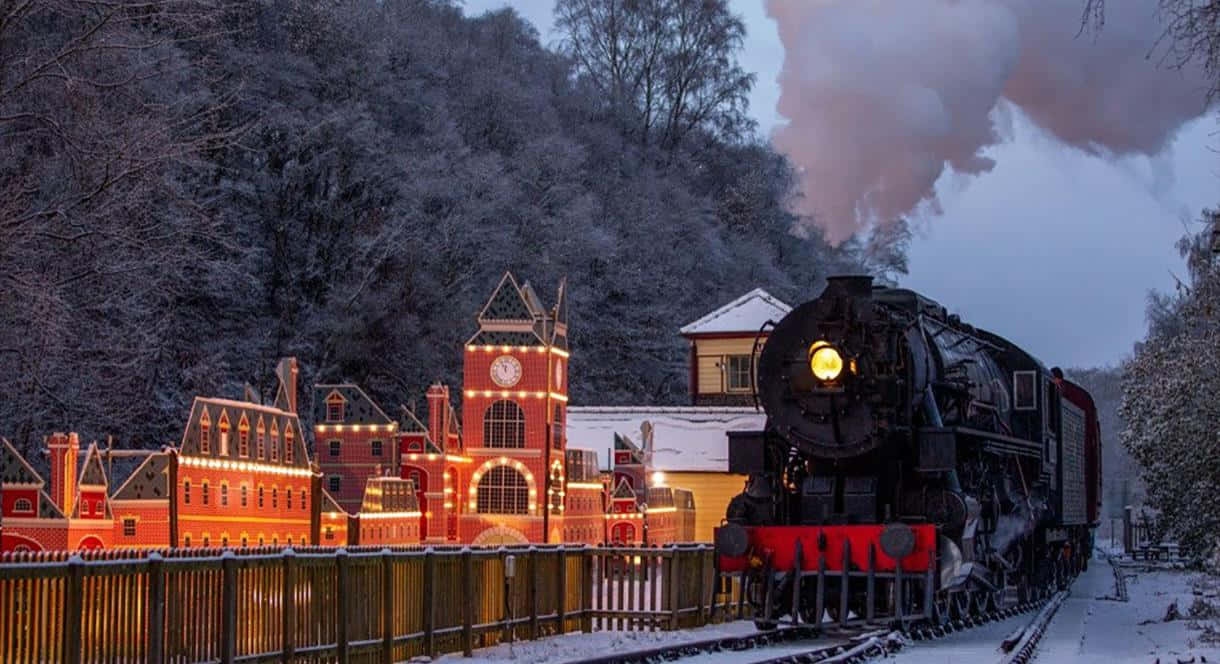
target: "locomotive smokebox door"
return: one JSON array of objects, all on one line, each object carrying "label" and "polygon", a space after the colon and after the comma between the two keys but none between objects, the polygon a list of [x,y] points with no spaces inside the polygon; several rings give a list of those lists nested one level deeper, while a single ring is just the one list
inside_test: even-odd
[{"label": "locomotive smokebox door", "polygon": [[729,442],[729,473],[748,475],[765,473],[771,470],[768,466],[765,445],[765,433],[761,431],[727,431]]},{"label": "locomotive smokebox door", "polygon": [[918,472],[945,472],[954,470],[956,465],[956,435],[950,428],[924,427],[919,430],[919,445]]}]

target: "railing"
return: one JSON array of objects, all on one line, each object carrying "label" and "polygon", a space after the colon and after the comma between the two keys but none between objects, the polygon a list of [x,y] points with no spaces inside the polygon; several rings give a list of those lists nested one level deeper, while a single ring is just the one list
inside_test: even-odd
[{"label": "railing", "polygon": [[726,617],[735,601],[731,593],[717,593],[711,546],[681,545],[660,548],[626,548],[537,546],[490,549],[428,548],[185,550],[10,554],[0,557],[0,661],[4,663],[59,661],[75,664],[98,662],[250,662],[279,661],[396,662],[417,656],[470,651],[511,639],[529,639],[572,631],[682,629]]}]

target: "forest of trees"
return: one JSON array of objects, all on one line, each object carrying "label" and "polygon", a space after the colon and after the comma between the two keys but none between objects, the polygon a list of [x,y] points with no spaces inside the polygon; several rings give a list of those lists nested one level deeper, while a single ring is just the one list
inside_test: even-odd
[{"label": "forest of trees", "polygon": [[174,443],[192,394],[240,396],[245,380],[268,396],[276,357],[299,356],[305,386],[319,379],[358,381],[390,409],[417,396],[433,380],[458,383],[462,344],[473,331],[474,316],[504,270],[529,280],[547,298],[566,275],[571,301],[574,402],[587,404],[680,403],[686,398],[685,350],[675,331],[680,325],[758,285],[789,301],[816,293],[827,273],[867,270],[882,276],[904,270],[907,235],[902,229],[832,247],[815,234],[795,232],[793,167],[757,135],[744,104],[754,77],[736,64],[745,29],[722,0],[560,2],[556,12],[566,39],[557,52],[541,47],[535,29],[509,9],[468,19],[452,1],[432,0],[317,2],[306,0],[46,0],[6,4],[0,17],[0,379],[0,432],[28,452],[51,430],[78,430],[88,439],[114,435],[122,446]]}]

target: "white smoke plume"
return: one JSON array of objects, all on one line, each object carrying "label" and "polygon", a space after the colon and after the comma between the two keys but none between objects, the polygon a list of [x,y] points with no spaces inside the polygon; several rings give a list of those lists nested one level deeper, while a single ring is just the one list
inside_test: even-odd
[{"label": "white smoke plume", "polygon": [[982,151],[1001,140],[992,117],[1002,99],[1022,109],[1033,122],[1067,145],[1105,156],[1160,153],[1182,125],[1204,112],[1206,87],[1198,70],[1168,70],[1147,57],[1161,29],[1154,15],[1156,0],[1126,0],[1108,3],[1105,28],[1080,34],[1082,2],[1072,0],[767,0],[767,13],[776,20],[785,52],[778,111],[790,121],[772,137],[801,170],[803,194],[800,213],[811,215],[836,244],[874,223],[886,223],[907,214],[923,203],[939,214],[934,185],[946,168],[965,174],[984,174],[995,165]]}]

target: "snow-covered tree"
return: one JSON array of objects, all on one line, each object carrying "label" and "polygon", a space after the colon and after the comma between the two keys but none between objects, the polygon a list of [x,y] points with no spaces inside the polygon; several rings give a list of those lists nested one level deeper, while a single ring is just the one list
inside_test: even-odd
[{"label": "snow-covered tree", "polygon": [[1124,368],[1122,417],[1127,427],[1121,438],[1141,468],[1149,504],[1161,512],[1160,526],[1164,536],[1179,539],[1186,549],[1202,555],[1213,551],[1220,542],[1220,401],[1220,274],[1220,263],[1212,249],[1212,234],[1220,213],[1205,211],[1206,230],[1184,237],[1179,247],[1188,263],[1189,278],[1174,298],[1157,300],[1159,316],[1173,318],[1176,323],[1156,325]]}]

